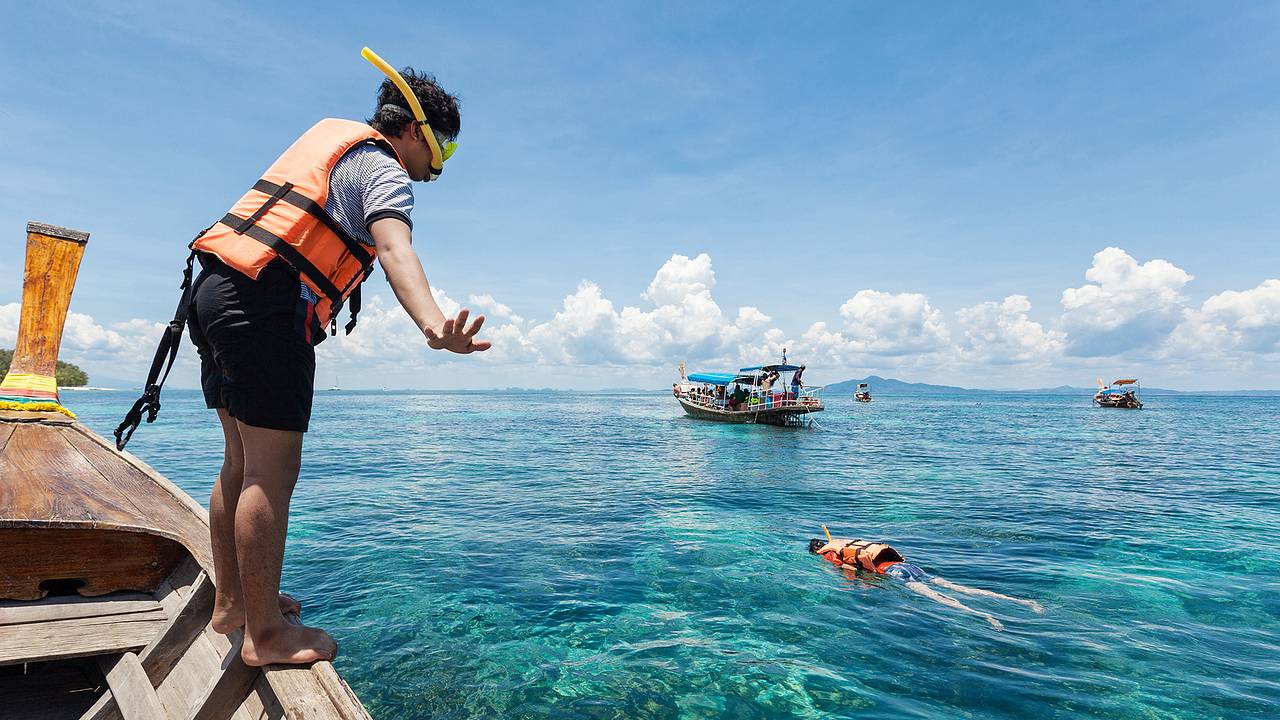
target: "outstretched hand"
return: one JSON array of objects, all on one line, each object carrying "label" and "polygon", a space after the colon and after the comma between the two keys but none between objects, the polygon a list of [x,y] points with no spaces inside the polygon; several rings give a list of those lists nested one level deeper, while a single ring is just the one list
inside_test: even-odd
[{"label": "outstretched hand", "polygon": [[489,341],[477,341],[473,339],[480,330],[485,320],[483,315],[477,316],[468,329],[467,322],[470,311],[466,308],[462,308],[455,318],[445,320],[439,332],[428,326],[423,330],[428,342],[428,346],[434,349],[442,349],[461,354],[467,354],[487,350],[492,346]]}]

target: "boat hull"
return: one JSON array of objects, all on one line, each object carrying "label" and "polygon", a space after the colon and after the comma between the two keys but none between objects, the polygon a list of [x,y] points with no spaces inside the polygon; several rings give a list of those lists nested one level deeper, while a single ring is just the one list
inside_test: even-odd
[{"label": "boat hull", "polygon": [[822,404],[791,404],[774,407],[736,411],[710,407],[689,401],[684,398],[678,398],[681,405],[689,416],[697,419],[731,423],[752,424],[763,424],[779,426],[792,426],[804,424],[809,414],[822,411]]},{"label": "boat hull", "polygon": [[223,636],[210,626],[215,586],[207,516],[200,504],[139,460],[62,414],[0,410],[0,554],[0,717],[160,717],[144,710],[165,707],[171,717],[253,717],[273,720],[301,716],[367,720],[369,714],[330,663],[321,661],[307,667],[248,667],[239,658],[241,630]]},{"label": "boat hull", "polygon": [[1121,400],[1117,401],[1103,400],[1099,400],[1095,398],[1094,402],[1097,406],[1105,408],[1126,409],[1140,409],[1144,406],[1141,400]]}]

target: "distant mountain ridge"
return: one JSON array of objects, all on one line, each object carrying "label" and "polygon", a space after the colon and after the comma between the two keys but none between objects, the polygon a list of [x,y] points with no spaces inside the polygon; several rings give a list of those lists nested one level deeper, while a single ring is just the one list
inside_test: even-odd
[{"label": "distant mountain ridge", "polygon": [[[1019,389],[977,389],[922,383],[911,383],[895,379],[873,375],[864,378],[847,380],[826,385],[823,393],[853,393],[859,383],[868,383],[873,396],[878,393],[891,394],[970,394],[996,392],[1032,394],[1081,395],[1093,396],[1097,389],[1093,387],[1078,387],[1065,385],[1049,388]],[[1144,395],[1212,394],[1219,395],[1260,396],[1280,396],[1280,390],[1220,390],[1184,391],[1143,386],[1139,392]]]}]

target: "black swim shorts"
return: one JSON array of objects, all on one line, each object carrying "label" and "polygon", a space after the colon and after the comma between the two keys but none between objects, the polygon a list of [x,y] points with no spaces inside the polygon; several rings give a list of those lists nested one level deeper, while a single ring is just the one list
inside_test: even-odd
[{"label": "black swim shorts", "polygon": [[196,279],[189,317],[189,333],[201,357],[201,383],[207,408],[225,408],[231,416],[249,426],[303,432],[308,429],[314,387],[315,357],[312,339],[323,339],[323,330],[315,317],[313,306],[301,298],[298,273],[279,258],[265,267],[255,281],[208,254],[199,255],[203,270]]}]

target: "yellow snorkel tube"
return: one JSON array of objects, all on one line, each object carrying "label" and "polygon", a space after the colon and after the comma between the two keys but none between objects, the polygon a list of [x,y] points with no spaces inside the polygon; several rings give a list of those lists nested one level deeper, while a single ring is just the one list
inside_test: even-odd
[{"label": "yellow snorkel tube", "polygon": [[457,146],[457,142],[449,142],[442,148],[428,122],[418,99],[400,73],[367,46],[361,50],[362,57],[384,73],[397,87],[407,101],[413,114],[432,153],[431,169],[429,180],[434,180],[442,174],[445,161],[451,157]]}]

